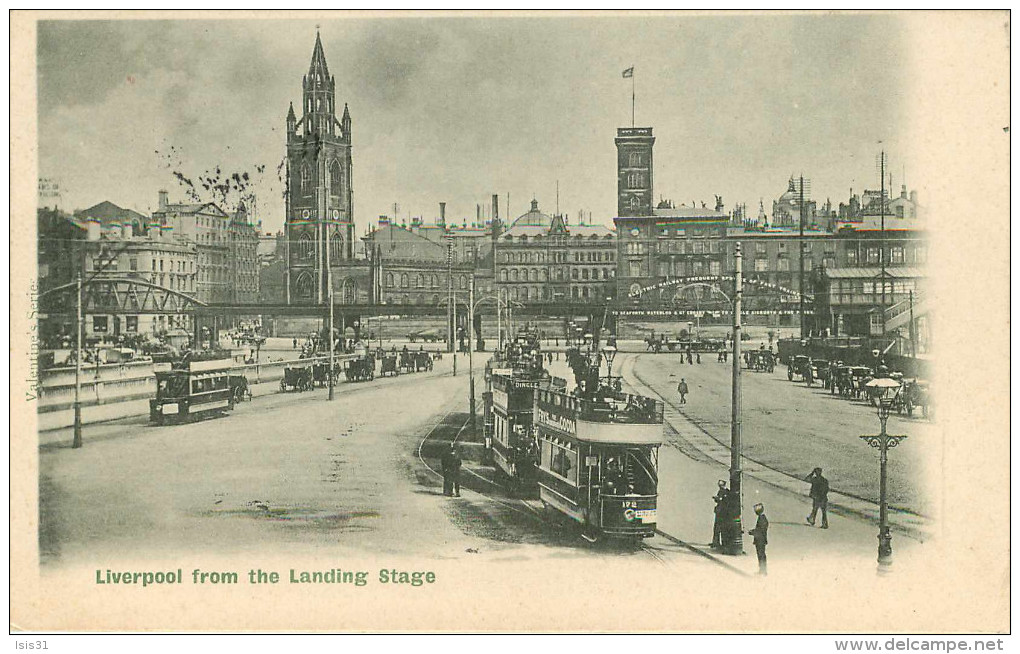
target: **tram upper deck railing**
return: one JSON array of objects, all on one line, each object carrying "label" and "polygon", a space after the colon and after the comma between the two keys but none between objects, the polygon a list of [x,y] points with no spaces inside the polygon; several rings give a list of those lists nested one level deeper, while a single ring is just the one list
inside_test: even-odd
[{"label": "tram upper deck railing", "polygon": [[664,407],[662,402],[645,396],[615,391],[604,391],[594,398],[584,398],[556,390],[540,390],[537,395],[540,406],[548,411],[579,420],[602,423],[627,424],[662,424],[664,419]]}]

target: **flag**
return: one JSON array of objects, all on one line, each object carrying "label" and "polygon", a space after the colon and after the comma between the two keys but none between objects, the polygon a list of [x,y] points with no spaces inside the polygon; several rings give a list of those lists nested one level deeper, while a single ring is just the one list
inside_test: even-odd
[{"label": "flag", "polygon": [[633,77],[634,70],[633,66],[629,68],[624,70],[622,74],[623,78],[628,78]]}]

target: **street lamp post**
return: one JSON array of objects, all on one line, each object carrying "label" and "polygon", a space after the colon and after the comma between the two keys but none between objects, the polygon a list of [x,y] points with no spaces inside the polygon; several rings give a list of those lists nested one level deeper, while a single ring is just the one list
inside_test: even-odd
[{"label": "street lamp post", "polygon": [[742,501],[741,492],[741,394],[740,376],[741,324],[742,298],[742,256],[741,245],[738,241],[735,246],[735,292],[733,304],[733,351],[731,395],[731,441],[730,492],[734,498],[733,505],[735,513],[731,527],[732,536],[728,543],[730,555],[743,553],[741,514]]},{"label": "street lamp post", "polygon": [[907,435],[893,435],[887,433],[887,422],[892,406],[893,401],[900,387],[897,381],[886,378],[876,378],[865,386],[878,396],[878,415],[881,427],[879,435],[860,435],[861,439],[868,443],[871,447],[879,449],[880,459],[880,523],[878,537],[878,562],[880,571],[886,571],[892,562],[892,535],[888,524],[887,505],[887,470],[888,450],[897,446],[906,439]]},{"label": "street lamp post", "polygon": [[612,384],[612,364],[617,352],[617,348],[612,345],[608,344],[602,349],[602,353],[607,365],[607,380],[611,386]]}]

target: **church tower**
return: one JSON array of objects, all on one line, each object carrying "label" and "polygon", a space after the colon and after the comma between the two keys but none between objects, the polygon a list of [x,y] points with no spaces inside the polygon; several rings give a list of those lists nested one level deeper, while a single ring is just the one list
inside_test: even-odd
[{"label": "church tower", "polygon": [[302,82],[303,93],[299,120],[292,103],[286,117],[287,157],[286,225],[288,246],[287,273],[287,303],[325,303],[328,297],[328,268],[336,268],[354,258],[355,239],[351,181],[352,162],[351,119],[345,103],[340,121],[336,118],[335,79],[330,75],[320,37],[317,31],[310,66]]}]

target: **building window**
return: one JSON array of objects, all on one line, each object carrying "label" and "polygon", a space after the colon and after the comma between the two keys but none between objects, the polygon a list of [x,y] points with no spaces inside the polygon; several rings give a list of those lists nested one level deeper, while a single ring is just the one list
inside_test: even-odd
[{"label": "building window", "polygon": [[307,164],[303,164],[301,168],[300,178],[301,180],[301,191],[307,193],[311,188],[311,177],[310,170]]},{"label": "building window", "polygon": [[890,263],[895,264],[900,264],[904,263],[904,248],[900,246],[896,246],[891,248],[890,253]]},{"label": "building window", "polygon": [[785,258],[780,258],[777,262],[777,270],[783,272],[788,272],[790,269],[790,263],[789,259]]},{"label": "building window", "polygon": [[342,258],[343,248],[343,240],[339,233],[334,233],[330,240],[330,256],[333,261],[338,261]]},{"label": "building window", "polygon": [[93,316],[93,332],[108,332],[108,316]]},{"label": "building window", "polygon": [[718,261],[710,261],[710,274],[716,276],[721,275],[721,263]]},{"label": "building window", "polygon": [[754,266],[754,270],[757,272],[768,272],[768,259],[755,259]]},{"label": "building window", "polygon": [[400,285],[403,289],[404,288],[408,287],[409,279],[407,273],[402,273],[401,276],[400,281]]},{"label": "building window", "polygon": [[314,252],[311,235],[307,233],[302,233],[298,239],[298,256],[301,258],[310,258]]},{"label": "building window", "polygon": [[460,278],[460,288],[462,289],[466,289],[467,287],[467,277],[462,275]]},{"label": "building window", "polygon": [[501,269],[500,272],[500,279],[503,283],[504,282],[508,281],[507,269]]},{"label": "building window", "polygon": [[578,271],[575,267],[575,269],[571,269],[571,279],[574,280],[578,280],[579,276]]},{"label": "building window", "polygon": [[755,245],[755,252],[759,254],[764,254],[767,252],[767,248],[766,243],[762,242],[756,242]]},{"label": "building window", "polygon": [[635,197],[631,197],[629,203],[632,210],[637,210],[639,207],[640,201],[638,197],[634,196]]},{"label": "building window", "polygon": [[641,153],[630,153],[628,162],[630,166],[634,167],[635,166],[639,166],[643,165]]},{"label": "building window", "polygon": [[854,249],[850,249],[846,251],[847,259],[847,265],[853,266],[857,265],[858,261],[857,256],[857,251]]},{"label": "building window", "polygon": [[125,328],[127,332],[138,332],[138,316],[126,316],[126,323]]},{"label": "building window", "polygon": [[334,160],[330,168],[331,195],[337,196],[341,195],[342,190],[343,178],[342,169],[338,161]]},{"label": "building window", "polygon": [[876,264],[880,263],[880,249],[876,247],[869,247],[867,250],[867,260],[868,264]]}]

